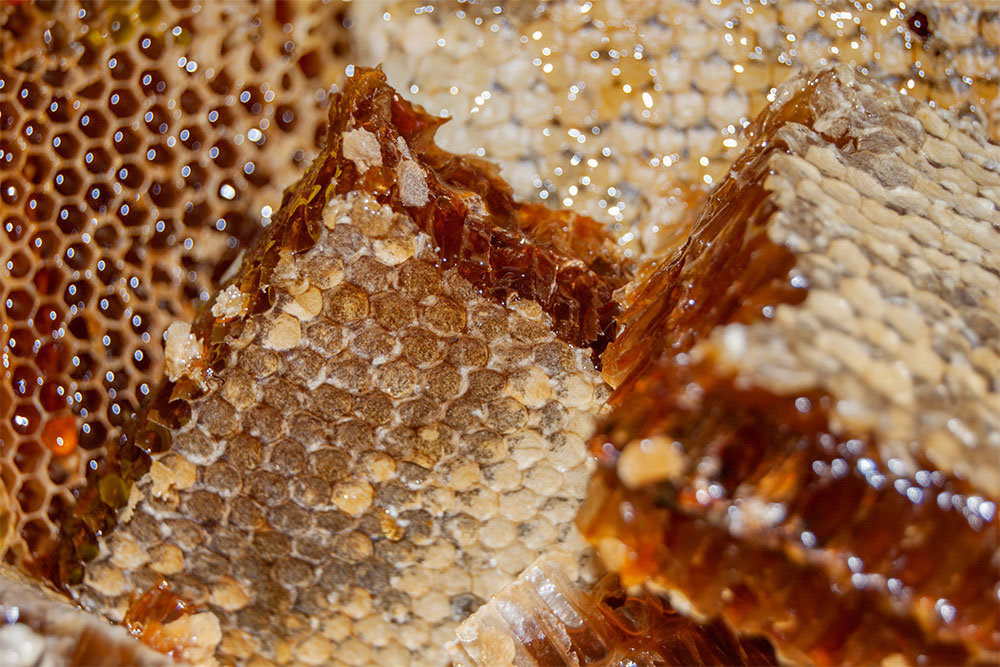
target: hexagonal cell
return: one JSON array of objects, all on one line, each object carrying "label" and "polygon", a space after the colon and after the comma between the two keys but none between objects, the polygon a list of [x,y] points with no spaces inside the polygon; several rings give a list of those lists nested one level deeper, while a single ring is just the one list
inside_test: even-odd
[{"label": "hexagonal cell", "polygon": [[84,213],[78,205],[60,207],[56,221],[59,228],[65,235],[72,238],[82,229],[86,221]]},{"label": "hexagonal cell", "polygon": [[95,419],[95,420],[85,423],[81,427],[79,438],[79,446],[85,450],[90,451],[97,451],[104,447],[109,430],[102,422]]},{"label": "hexagonal cell", "polygon": [[83,134],[92,139],[100,138],[108,131],[108,122],[104,115],[99,109],[92,108],[83,112],[80,116],[78,121],[78,125]]},{"label": "hexagonal cell", "polygon": [[224,169],[229,169],[235,164],[236,156],[236,151],[232,144],[224,138],[217,141],[209,150],[209,157],[220,167]]},{"label": "hexagonal cell", "polygon": [[11,354],[18,358],[27,359],[31,356],[36,341],[36,337],[32,330],[23,326],[15,326],[10,333],[8,340],[6,342]]},{"label": "hexagonal cell", "polygon": [[48,492],[46,486],[34,477],[22,480],[19,488],[16,492],[15,498],[24,513],[28,514],[36,512],[40,510],[47,504],[48,496]]},{"label": "hexagonal cell", "polygon": [[29,256],[25,253],[16,249],[8,259],[5,266],[11,277],[16,278],[22,278],[30,273],[32,266],[32,262]]},{"label": "hexagonal cell", "polygon": [[73,102],[67,97],[60,95],[53,95],[50,99],[49,105],[46,108],[46,113],[51,120],[56,123],[65,123],[70,121],[74,114]]},{"label": "hexagonal cell", "polygon": [[284,132],[291,132],[295,129],[297,117],[293,106],[289,105],[280,105],[276,108],[275,115],[276,125]]},{"label": "hexagonal cell", "polygon": [[151,145],[147,150],[145,156],[147,161],[155,165],[163,166],[172,164],[175,158],[175,155],[169,144],[164,142],[158,142]]},{"label": "hexagonal cell", "polygon": [[132,91],[126,88],[116,88],[109,93],[108,102],[108,108],[117,118],[125,118],[130,116],[139,111],[140,108],[138,100]]},{"label": "hexagonal cell", "polygon": [[139,77],[139,82],[143,93],[147,96],[152,96],[160,94],[166,91],[167,87],[166,79],[160,71],[156,69],[143,70]]},{"label": "hexagonal cell", "polygon": [[23,363],[15,367],[10,377],[10,383],[15,395],[21,398],[30,398],[37,390],[40,383],[40,378],[38,373],[34,367],[30,364]]},{"label": "hexagonal cell", "polygon": [[[47,260],[56,256],[60,253],[61,240],[53,230],[48,228],[43,228],[34,234],[29,244],[33,254],[38,260]],[[51,204],[51,198],[37,199],[39,214],[44,214]],[[51,221],[50,215],[46,215],[44,221]]]},{"label": "hexagonal cell", "polygon": [[61,289],[64,276],[61,270],[56,265],[46,265],[37,269],[31,283],[33,284],[39,295],[51,295],[56,293]]},{"label": "hexagonal cell", "polygon": [[83,185],[83,181],[73,167],[64,167],[57,171],[53,179],[53,184],[57,192],[67,197],[71,197],[79,193]]},{"label": "hexagonal cell", "polygon": [[[75,306],[78,311],[86,307],[93,295],[93,288],[88,280],[76,280],[68,284],[64,292],[63,299],[66,304],[71,307]],[[81,318],[74,318],[69,325],[72,327],[74,322],[85,321]],[[78,334],[71,328],[70,333],[75,336]],[[83,337],[86,338],[86,333]]]},{"label": "hexagonal cell", "polygon": [[5,136],[0,136],[0,165],[7,169],[12,170],[12,173],[19,168],[23,160],[24,152],[20,144]]},{"label": "hexagonal cell", "polygon": [[14,454],[12,462],[18,471],[26,475],[34,472],[46,457],[46,452],[42,446],[35,440],[23,440],[19,445]]},{"label": "hexagonal cell", "polygon": [[5,303],[5,310],[8,316],[17,322],[25,321],[31,313],[34,307],[34,298],[30,292],[22,289],[10,291],[7,296]]},{"label": "hexagonal cell", "polygon": [[44,375],[48,377],[56,373],[62,372],[65,368],[68,354],[66,346],[60,340],[54,340],[41,345],[36,353],[34,361],[39,371]]},{"label": "hexagonal cell", "polygon": [[46,222],[52,220],[55,206],[54,202],[51,197],[43,192],[34,192],[26,200],[24,208],[24,212],[29,221],[36,222]]},{"label": "hexagonal cell", "polygon": [[117,171],[115,175],[117,181],[126,188],[133,189],[137,189],[143,184],[145,177],[143,169],[134,163],[124,163]]},{"label": "hexagonal cell", "polygon": [[65,311],[60,307],[58,303],[43,303],[35,313],[35,327],[39,333],[46,335],[50,334],[63,325],[63,319],[65,316]]},{"label": "hexagonal cell", "polygon": [[112,77],[117,80],[125,80],[131,77],[134,71],[134,63],[130,55],[125,50],[118,50],[108,60],[107,66]]},{"label": "hexagonal cell", "polygon": [[100,146],[93,146],[87,150],[84,156],[84,161],[87,171],[93,174],[103,174],[113,167],[114,162],[107,150]]},{"label": "hexagonal cell", "polygon": [[76,155],[80,148],[81,142],[72,132],[63,132],[53,137],[52,144],[54,149],[59,156],[65,159],[71,159]]},{"label": "hexagonal cell", "polygon": [[141,141],[138,134],[131,127],[123,126],[117,129],[113,136],[114,147],[119,154],[125,156],[130,156],[139,148]]},{"label": "hexagonal cell", "polygon": [[[78,420],[76,416],[66,412],[66,401],[56,397],[55,405],[48,406],[42,406],[55,413],[59,416],[49,416],[43,428],[41,435],[41,443],[54,456],[59,458],[68,456],[76,451],[78,440]],[[63,410],[61,414],[56,411]]]},{"label": "hexagonal cell", "polygon": [[28,230],[28,224],[15,216],[4,219],[3,228],[11,242],[16,242],[22,239]]},{"label": "hexagonal cell", "polygon": [[88,352],[81,350],[71,358],[71,363],[73,367],[70,373],[71,378],[78,381],[87,381],[100,376],[95,373],[101,368],[92,355]]},{"label": "hexagonal cell", "polygon": [[15,97],[20,105],[26,109],[34,109],[39,107],[44,101],[43,95],[41,94],[40,87],[34,82],[30,80],[23,82]]},{"label": "hexagonal cell", "polygon": [[21,135],[30,146],[38,146],[44,142],[47,132],[44,124],[35,119],[29,119],[22,124]]},{"label": "hexagonal cell", "polygon": [[120,231],[117,225],[108,223],[101,226],[94,232],[93,239],[101,248],[110,249],[115,247],[118,243]]},{"label": "hexagonal cell", "polygon": [[178,135],[183,146],[192,151],[198,151],[205,141],[205,132],[198,125],[190,125],[182,129]]},{"label": "hexagonal cell", "polygon": [[[51,379],[47,380],[41,387],[39,393],[39,401],[43,409],[50,412],[56,411],[69,407],[69,392],[66,382],[50,373]],[[46,422],[43,432],[55,421],[50,417]]]},{"label": "hexagonal cell", "polygon": [[22,168],[22,173],[27,180],[36,185],[43,183],[47,178],[52,168],[52,163],[49,157],[44,153],[34,153],[26,157],[24,165]]},{"label": "hexagonal cell", "polygon": [[181,190],[174,184],[172,180],[154,181],[150,186],[148,191],[151,200],[156,206],[164,208],[176,205],[182,195]]},{"label": "hexagonal cell", "polygon": [[9,206],[13,206],[20,200],[25,189],[24,185],[20,178],[10,177],[3,180],[0,184],[0,199]]},{"label": "hexagonal cell", "polygon": [[91,264],[93,252],[89,244],[80,242],[70,245],[66,250],[64,254],[64,260],[69,267],[75,270],[82,270]]},{"label": "hexagonal cell", "polygon": [[114,196],[113,191],[110,185],[103,183],[95,183],[90,185],[86,193],[85,201],[91,209],[95,212],[103,214],[109,210],[109,206]]},{"label": "hexagonal cell", "polygon": [[148,351],[141,347],[137,347],[132,353],[130,357],[132,361],[132,364],[140,376],[144,376],[152,369],[152,362],[154,358]]},{"label": "hexagonal cell", "polygon": [[22,435],[29,435],[36,432],[41,425],[42,416],[35,404],[22,402],[17,404],[10,419],[11,424],[16,432]]}]

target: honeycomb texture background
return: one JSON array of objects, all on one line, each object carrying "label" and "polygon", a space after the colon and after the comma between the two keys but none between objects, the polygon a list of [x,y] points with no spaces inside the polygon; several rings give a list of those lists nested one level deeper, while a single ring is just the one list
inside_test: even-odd
[{"label": "honeycomb texture background", "polygon": [[[171,321],[190,318],[195,306],[212,298],[216,285],[314,153],[328,94],[347,62],[383,58],[392,83],[436,113],[446,108],[456,119],[438,133],[446,147],[496,159],[521,196],[569,206],[615,225],[623,243],[639,253],[670,245],[709,184],[719,178],[743,143],[736,133],[796,63],[826,58],[858,63],[914,96],[978,116],[996,138],[999,19],[986,3],[914,2],[903,13],[895,3],[771,3],[640,2],[556,3],[465,4],[237,2],[196,4],[180,1],[156,3],[0,2],[0,225],[0,363],[0,494],[0,553],[7,562],[24,565],[30,551],[43,548],[89,466],[162,374],[162,333]],[[916,9],[928,15],[935,33],[923,39],[906,23]]]},{"label": "honeycomb texture background", "polygon": [[[795,63],[835,57],[862,64],[895,83],[916,82],[908,94],[962,107],[985,100],[976,110],[996,135],[999,21],[995,11],[922,1],[905,12],[887,2],[862,11],[848,3],[790,3],[782,7],[678,2],[666,7],[648,3],[567,3],[495,5],[367,3],[234,3],[66,3],[2,4],[3,57],[0,96],[3,306],[3,381],[0,385],[0,475],[15,512],[0,514],[0,548],[9,562],[20,563],[51,536],[54,517],[64,515],[85,470],[149,390],[148,380],[161,370],[161,334],[172,317],[190,317],[191,306],[209,298],[217,281],[313,154],[328,93],[348,58],[384,61],[392,82],[436,112],[445,109],[458,119],[441,130],[444,145],[497,158],[520,195],[575,207],[615,225],[625,244],[648,250],[675,242],[711,178],[717,179],[741,142],[733,135]],[[917,8],[929,17],[935,36],[924,40],[905,24]],[[475,68],[455,66],[457,59],[495,59]]]},{"label": "honeycomb texture background", "polygon": [[[355,61],[362,66],[383,63],[389,83],[434,113],[444,112],[456,118],[439,132],[440,145],[455,152],[472,151],[498,163],[519,196],[565,206],[611,224],[631,251],[648,254],[682,239],[692,212],[712,184],[720,180],[745,144],[738,132],[772,99],[774,89],[800,66],[812,67],[837,62],[859,66],[868,75],[904,91],[909,96],[975,115],[1000,140],[1000,20],[995,3],[911,2],[787,2],[608,0],[599,2],[441,3],[430,5],[388,1],[362,3],[355,7]],[[925,37],[910,26],[919,11],[932,31]]]},{"label": "honeycomb texture background", "polygon": [[[443,664],[457,624],[540,555],[559,548],[584,561],[592,553],[571,523],[591,473],[585,443],[607,391],[586,352],[554,338],[548,318],[533,301],[519,301],[505,308],[483,299],[465,279],[434,268],[436,256],[411,221],[357,192],[328,203],[323,234],[313,249],[275,267],[276,300],[263,315],[245,317],[242,331],[226,340],[233,351],[224,369],[203,380],[208,392],[190,402],[191,420],[172,431],[170,452],[156,456],[131,508],[74,594],[85,607],[121,619],[133,592],[143,592],[165,577],[177,594],[212,611],[221,623],[220,658],[318,664]],[[239,302],[240,296],[229,291],[219,304]]]},{"label": "honeycomb texture background", "polygon": [[220,276],[255,233],[268,209],[278,210],[282,188],[292,183],[311,159],[324,127],[328,88],[342,75],[346,38],[341,38],[345,6],[333,4],[261,3],[107,3],[41,2],[25,5],[0,4],[3,57],[0,73],[0,191],[3,231],[0,235],[3,380],[0,385],[0,479],[12,502],[0,511],[0,553],[6,561],[21,565],[53,535],[55,522],[68,511],[90,460],[102,456],[106,440],[115,437],[162,372],[162,333],[173,318],[191,316],[194,306],[210,297]]}]

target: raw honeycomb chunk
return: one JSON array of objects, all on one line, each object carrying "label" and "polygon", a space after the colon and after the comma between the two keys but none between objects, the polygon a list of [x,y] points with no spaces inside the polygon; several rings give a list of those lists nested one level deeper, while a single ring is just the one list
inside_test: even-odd
[{"label": "raw honeycomb chunk", "polygon": [[[593,222],[516,204],[487,165],[446,154],[430,144],[435,121],[399,98],[377,71],[357,71],[333,104],[327,144],[234,278],[192,325],[174,324],[168,332],[167,378],[135,422],[129,438],[93,476],[47,570],[83,607],[127,624],[169,626],[202,615],[202,639],[218,628],[217,645],[206,648],[223,660],[366,664],[446,663],[445,645],[457,624],[540,555],[558,546],[587,568],[593,553],[571,524],[591,471],[586,449],[597,409],[608,396],[586,346],[574,346],[562,338],[598,345],[600,301],[625,269],[611,262]],[[206,647],[172,635],[174,655],[190,660]],[[524,283],[506,270],[514,264],[533,268]],[[559,300],[564,290],[585,305],[577,310]],[[143,638],[164,649],[161,630]],[[134,597],[153,593],[137,610]],[[146,619],[144,609],[159,609],[155,619]]]},{"label": "raw honeycomb chunk", "polygon": [[776,101],[750,126],[751,146],[710,199],[685,247],[663,261],[635,292],[623,318],[624,330],[604,356],[606,376],[616,386],[612,412],[591,444],[600,466],[578,524],[628,585],[651,579],[700,614],[720,614],[741,631],[765,633],[789,659],[828,664],[871,663],[896,655],[910,662],[994,661],[1000,645],[997,611],[998,497],[1000,490],[997,373],[1000,348],[997,325],[1000,148],[986,140],[979,126],[919,104],[840,66],[795,78],[779,88]]},{"label": "raw honeycomb chunk", "polygon": [[604,665],[624,667],[637,664],[678,665],[777,665],[771,645],[762,637],[736,637],[722,620],[698,623],[673,610],[664,599],[648,592],[631,594],[623,589],[615,575],[605,575],[593,587],[578,581],[579,571],[572,559],[550,553],[529,566],[521,575],[460,625],[451,649],[455,664],[461,667],[511,665],[522,667],[554,665]]},{"label": "raw honeycomb chunk", "polygon": [[308,7],[296,3],[70,2],[0,2],[0,226],[0,481],[13,503],[0,509],[0,559],[23,567],[48,550],[92,461],[96,464],[150,391],[163,367],[163,331],[175,317],[191,317],[257,232],[260,223],[315,154],[325,126],[328,88],[342,71],[347,38],[341,23],[346,7],[333,3]]}]

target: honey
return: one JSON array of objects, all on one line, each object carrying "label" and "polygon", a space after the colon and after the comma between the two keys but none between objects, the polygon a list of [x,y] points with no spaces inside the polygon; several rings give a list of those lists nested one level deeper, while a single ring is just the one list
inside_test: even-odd
[{"label": "honey", "polygon": [[[841,61],[913,98],[979,121],[980,133],[997,138],[997,13],[938,3],[0,3],[4,58],[0,69],[0,555],[3,560],[75,588],[138,480],[174,445],[172,434],[198,418],[199,382],[230,369],[231,339],[253,333],[253,322],[281,295],[266,280],[315,246],[319,213],[329,200],[361,187],[432,238],[434,265],[407,265],[397,286],[409,300],[368,299],[392,272],[364,262],[347,272],[365,287],[339,295],[336,317],[371,316],[371,327],[350,344],[357,363],[336,371],[353,378],[391,352],[384,330],[396,332],[413,312],[426,315],[426,329],[399,334],[404,361],[377,371],[371,391],[351,399],[323,394],[322,419],[337,420],[346,409],[367,425],[349,432],[364,443],[388,428],[387,417],[416,377],[425,377],[429,400],[399,408],[406,427],[393,428],[390,449],[400,458],[399,483],[420,486],[458,428],[475,422],[482,411],[492,433],[467,439],[462,453],[474,458],[454,479],[473,479],[481,462],[491,485],[512,484],[523,473],[482,463],[507,446],[508,429],[531,427],[560,442],[553,465],[587,435],[562,406],[598,405],[604,400],[589,381],[547,387],[569,364],[552,341],[537,343],[547,325],[599,364],[621,314],[613,294],[630,276],[620,255],[654,256],[630,295],[621,342],[602,359],[608,380],[621,385],[615,399],[617,437],[634,427],[628,404],[664,380],[655,373],[664,356],[707,353],[698,346],[727,325],[759,323],[826,292],[802,282],[796,254],[770,237],[771,218],[783,210],[762,185],[783,153],[797,153],[774,139],[782,126],[815,126],[814,100],[824,97],[805,87],[786,101],[776,88],[796,66]],[[970,577],[982,576],[981,548],[957,523],[941,537],[936,519],[848,488],[881,508],[862,533],[868,550],[837,533],[838,506],[816,491],[804,509],[787,499],[814,489],[800,479],[804,460],[789,455],[768,469],[739,470],[742,482],[760,492],[724,500],[699,487],[681,499],[700,513],[699,491],[719,501],[719,508],[829,514],[831,522],[807,533],[827,546],[810,547],[808,553],[854,548],[865,567],[823,563],[822,576],[872,586],[877,555],[912,536],[882,529],[896,519],[913,531],[970,546]],[[327,113],[348,61],[385,61],[390,83],[455,118],[441,133],[447,147],[500,161],[521,205],[495,171],[475,159],[452,156],[427,143],[440,122],[376,85],[356,98],[360,127],[404,138],[416,168],[393,144],[367,170],[340,154],[311,176],[313,184],[336,189],[281,189],[295,181],[327,140]],[[913,576],[920,602],[889,596],[917,625],[902,620],[885,645],[919,660],[979,659],[975,651],[993,641],[969,592]],[[991,539],[996,496],[982,488],[992,450],[981,445],[963,466],[949,454],[956,438],[977,437],[975,407],[955,414],[906,476],[888,476],[900,496],[930,498],[929,474],[938,497]],[[901,302],[929,302],[911,295],[893,295],[885,320],[833,343],[814,336],[831,360],[838,351],[899,340],[914,369],[933,375],[949,400],[992,385],[990,351],[939,338],[932,347],[919,339],[920,327],[890,327]],[[378,566],[364,570],[365,582],[380,583],[384,563],[408,563],[404,545],[421,542],[432,523],[419,513],[386,514],[384,507],[406,496],[402,485],[376,493],[363,484],[337,484],[338,506],[361,524],[344,553],[367,554],[361,534],[384,534]],[[480,294],[502,309],[536,300],[549,324],[509,328],[516,343],[487,351],[467,340],[464,302]],[[337,335],[281,321],[267,340],[282,349],[246,364],[288,366],[290,380],[306,387],[322,375],[309,352],[292,350],[301,339],[336,348]],[[944,287],[952,303],[985,303],[968,262],[954,271],[953,251],[979,235],[949,226],[943,255],[913,253],[905,238],[875,246],[903,249],[904,257],[925,260],[933,275],[963,277]],[[768,400],[809,400],[845,447],[882,447],[882,433],[842,421],[864,421],[834,392],[770,392]],[[205,358],[182,365],[179,382],[163,382],[164,345],[167,325],[202,314],[194,332],[206,342]],[[677,631],[700,648],[676,647],[683,660],[739,661],[724,623]],[[469,401],[458,401],[440,426],[413,426],[457,396],[472,365],[537,365],[509,377],[511,396],[499,399],[493,373],[469,375]],[[494,505],[517,517],[560,478],[546,461],[517,496],[492,500],[487,491],[473,503],[484,514]],[[241,660],[267,628],[288,632],[305,622],[258,609],[240,617],[253,632],[226,636],[226,650]],[[455,267],[475,290],[421,311],[428,275]],[[565,535],[577,490],[549,500],[544,521],[518,523],[518,532]],[[996,158],[949,163],[952,151],[906,154],[907,164],[955,170],[929,181],[968,188],[953,176]],[[810,465],[878,478],[896,459],[815,456]],[[358,636],[340,637],[335,655],[394,664],[401,656]],[[955,214],[976,217],[966,201],[918,210],[910,238],[925,238],[928,209],[935,225]],[[316,636],[294,648],[286,645],[268,659],[324,661],[335,653]],[[482,584],[445,602],[425,602],[458,618],[497,589]],[[872,383],[906,397],[906,377],[873,363]],[[952,576],[959,562],[911,554],[917,572]],[[911,209],[913,192],[898,202],[865,199],[872,220]],[[997,336],[987,313],[956,335],[976,345]],[[868,646],[809,648],[817,662],[848,655],[875,659]],[[762,630],[785,646],[810,645],[793,622]],[[178,510],[192,521],[214,516],[215,501],[200,496]],[[397,473],[396,461],[364,459],[376,487]],[[214,312],[216,289],[226,283],[248,301]],[[259,406],[252,428],[271,434],[278,420],[271,402]],[[682,250],[711,184],[723,181],[705,220]],[[627,600],[622,630],[662,602]],[[325,308],[314,292],[295,293],[293,310],[298,316]],[[504,337],[507,322],[493,313],[470,336]],[[298,499],[322,498],[328,489],[313,476],[289,494]],[[261,496],[282,486],[272,475],[245,472]],[[751,124],[750,114],[773,100],[782,101],[766,127]],[[741,179],[724,178],[744,139],[757,143],[739,164]],[[231,446],[253,471],[262,463],[252,442]],[[908,185],[882,164],[874,172],[881,188]],[[211,480],[227,493],[234,487],[232,470],[211,468]],[[477,524],[463,515],[447,528],[464,541]],[[327,453],[311,466],[332,475],[346,464]],[[644,475],[676,474],[677,461],[663,456]],[[288,442],[274,448],[305,471],[302,453]],[[940,620],[971,620],[968,631],[945,629],[934,639]],[[503,542],[511,527],[491,522],[486,541]],[[523,550],[504,547],[503,564],[523,565]],[[545,209],[538,202],[561,204],[596,218]],[[224,408],[210,431],[213,439],[230,419]],[[255,526],[263,519],[240,504],[241,517]],[[889,622],[886,615],[865,616],[868,629]],[[285,612],[287,598],[268,590],[275,608]],[[872,411],[924,417],[923,409]],[[226,604],[240,599],[238,588],[224,587]],[[285,527],[295,511],[267,517]],[[621,555],[611,538],[601,553]],[[365,607],[364,595],[351,599],[352,611]],[[841,149],[836,132],[821,137]],[[169,470],[190,482],[190,469]],[[378,599],[395,612],[399,599]]]},{"label": "honey", "polygon": [[[443,122],[400,98],[386,83],[380,70],[358,70],[336,103],[326,149],[280,214],[282,238],[272,237],[257,246],[264,251],[250,257],[262,267],[249,270],[252,282],[245,279],[240,290],[255,297],[258,309],[263,302],[258,273],[277,262],[276,253],[282,249],[301,251],[312,246],[318,211],[332,193],[344,194],[360,186],[398,210],[413,210],[417,225],[433,239],[443,269],[454,268],[487,296],[503,304],[511,294],[534,300],[554,318],[555,332],[577,346],[591,346],[598,356],[612,337],[617,306],[611,294],[629,278],[629,267],[601,227],[592,219],[535,205],[516,204],[510,187],[500,179],[495,167],[478,159],[454,155],[438,148],[432,141],[435,129]],[[347,159],[350,149],[342,148],[352,127],[361,127],[383,145],[395,146],[395,135],[412,148],[394,155],[382,149],[369,168],[364,161]],[[421,205],[407,199],[406,180],[396,173],[411,163],[427,179]]]},{"label": "honey", "polygon": [[130,633],[151,648],[175,658],[180,658],[181,647],[175,645],[176,638],[166,637],[162,627],[194,612],[191,604],[171,591],[168,583],[163,581],[137,597],[128,608],[123,623]]},{"label": "honey", "polygon": [[50,419],[44,425],[41,436],[42,444],[59,457],[66,457],[74,452],[78,444],[76,426],[76,420],[73,416],[67,415]]},{"label": "honey", "polygon": [[[659,364],[604,426],[611,438],[593,441],[603,471],[593,481],[579,524],[589,539],[600,547],[602,540],[620,540],[626,551],[619,572],[628,585],[651,580],[681,591],[702,614],[720,614],[741,631],[767,634],[783,654],[823,664],[865,664],[897,652],[912,662],[958,664],[972,658],[964,643],[996,649],[994,593],[982,584],[996,577],[992,561],[999,535],[995,521],[985,524],[982,517],[965,515],[950,505],[952,498],[976,495],[967,485],[924,467],[920,477],[936,480],[924,488],[915,478],[894,476],[876,457],[868,437],[837,438],[826,429],[828,397],[818,395],[781,397],[735,387],[730,379],[717,377],[709,364]],[[691,466],[710,461],[718,470],[707,478],[696,475],[682,484],[659,483],[634,491],[623,488],[616,474],[619,443],[640,441],[655,434],[681,441]],[[950,607],[945,622],[939,614],[924,631],[921,605],[940,600]],[[795,405],[805,397],[815,407],[805,414]],[[920,489],[922,503],[898,489]],[[942,562],[937,548],[948,543],[950,556]],[[874,474],[884,474],[884,482],[873,485]],[[694,401],[682,399],[696,392]]]}]

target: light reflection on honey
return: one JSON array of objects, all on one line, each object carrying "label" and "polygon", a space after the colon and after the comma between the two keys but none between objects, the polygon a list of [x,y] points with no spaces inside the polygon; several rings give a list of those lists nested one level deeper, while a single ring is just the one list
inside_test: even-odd
[{"label": "light reflection on honey", "polygon": [[51,451],[58,457],[64,457],[73,453],[76,449],[78,443],[76,418],[72,415],[64,415],[47,420],[42,431],[41,438],[43,445]]}]

